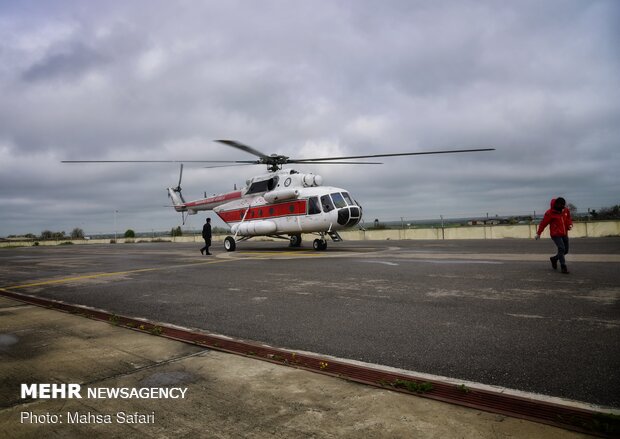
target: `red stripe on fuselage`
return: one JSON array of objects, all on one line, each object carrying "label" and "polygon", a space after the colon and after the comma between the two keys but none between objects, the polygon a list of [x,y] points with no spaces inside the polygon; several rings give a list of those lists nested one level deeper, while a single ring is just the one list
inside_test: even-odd
[{"label": "red stripe on fuselage", "polygon": [[250,208],[246,215],[247,208],[237,209],[217,212],[218,216],[227,223],[232,223],[241,221],[245,214],[245,221],[268,219],[279,217],[295,215],[305,215],[307,200],[296,200],[291,202],[287,202],[275,204],[267,204]]},{"label": "red stripe on fuselage", "polygon": [[241,198],[242,192],[237,190],[236,192],[232,192],[203,199],[203,200],[194,201],[186,203],[184,206],[189,208],[219,202],[229,201],[235,199]]}]

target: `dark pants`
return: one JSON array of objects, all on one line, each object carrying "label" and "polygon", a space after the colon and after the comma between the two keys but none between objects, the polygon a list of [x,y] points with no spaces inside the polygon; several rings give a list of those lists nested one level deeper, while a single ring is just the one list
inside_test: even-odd
[{"label": "dark pants", "polygon": [[566,265],[565,257],[564,256],[569,253],[569,240],[568,236],[557,236],[555,237],[551,237],[557,247],[558,251],[555,257],[559,261],[561,265]]},{"label": "dark pants", "polygon": [[200,249],[201,253],[204,251],[207,253],[209,253],[209,248],[211,245],[211,239],[204,239],[205,243],[205,245],[204,247]]}]

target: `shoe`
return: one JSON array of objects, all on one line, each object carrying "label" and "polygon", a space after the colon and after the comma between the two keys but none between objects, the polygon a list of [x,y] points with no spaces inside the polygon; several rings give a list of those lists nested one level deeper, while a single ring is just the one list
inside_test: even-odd
[{"label": "shoe", "polygon": [[201,249],[200,251],[202,255],[203,254],[204,256],[204,250]]},{"label": "shoe", "polygon": [[562,265],[561,268],[561,273],[565,274],[569,274],[569,272],[566,265]]},{"label": "shoe", "polygon": [[556,270],[557,268],[557,264],[558,260],[557,257],[550,257],[551,264],[553,269]]},{"label": "shoe", "polygon": [[209,252],[206,252],[206,255],[213,255]]}]

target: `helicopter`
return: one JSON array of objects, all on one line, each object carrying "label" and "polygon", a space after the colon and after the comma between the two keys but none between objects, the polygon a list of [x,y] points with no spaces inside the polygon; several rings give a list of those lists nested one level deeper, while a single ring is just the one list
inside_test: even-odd
[{"label": "helicopter", "polygon": [[[178,186],[166,188],[175,211],[182,214],[183,224],[188,215],[194,215],[201,211],[212,211],[230,227],[231,234],[224,239],[224,249],[229,252],[235,251],[237,243],[259,236],[264,236],[288,240],[291,247],[301,247],[303,234],[313,234],[317,236],[312,245],[315,251],[327,250],[327,236],[334,242],[343,241],[338,232],[362,223],[363,208],[345,189],[331,186],[324,186],[322,176],[311,173],[303,173],[283,166],[287,164],[383,164],[379,162],[357,161],[350,160],[387,157],[493,151],[493,148],[464,149],[350,156],[296,159],[276,154],[268,155],[254,148],[234,140],[217,140],[215,141],[254,155],[259,159],[230,161],[188,160],[137,160],[89,161],[83,160],[63,161],[63,163],[159,163],[172,162],[181,163]],[[185,201],[181,187],[183,163],[218,163],[213,168],[227,166],[266,165],[268,173],[248,179],[243,188],[191,201]]]}]

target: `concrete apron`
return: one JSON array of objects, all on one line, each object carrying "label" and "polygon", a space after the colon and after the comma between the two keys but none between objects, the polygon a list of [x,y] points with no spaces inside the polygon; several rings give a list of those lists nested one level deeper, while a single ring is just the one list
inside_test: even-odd
[{"label": "concrete apron", "polygon": [[[87,435],[175,437],[189,435],[204,437],[351,437],[482,438],[513,437],[578,438],[586,435],[546,425],[355,383],[304,370],[217,351],[152,335],[101,322],[22,303],[8,298],[0,298],[0,435],[8,438],[45,436],[80,437]],[[170,386],[188,388],[184,399],[54,399],[20,400],[20,383],[81,383],[83,388],[96,387],[118,388],[165,387]],[[110,415],[111,424],[67,423],[67,413]],[[60,414],[64,423],[22,423],[23,413],[37,415]],[[144,414],[149,423],[117,423],[117,412]],[[144,331],[155,332],[152,325],[145,323]]]}]

